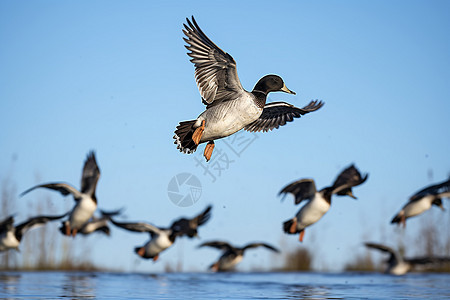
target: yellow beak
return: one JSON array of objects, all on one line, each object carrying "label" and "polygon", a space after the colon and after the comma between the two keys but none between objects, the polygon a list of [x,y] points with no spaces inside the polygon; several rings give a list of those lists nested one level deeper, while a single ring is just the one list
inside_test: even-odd
[{"label": "yellow beak", "polygon": [[295,92],[288,89],[284,83],[283,86],[283,87],[279,90],[290,94],[295,94],[293,95],[297,94]]}]

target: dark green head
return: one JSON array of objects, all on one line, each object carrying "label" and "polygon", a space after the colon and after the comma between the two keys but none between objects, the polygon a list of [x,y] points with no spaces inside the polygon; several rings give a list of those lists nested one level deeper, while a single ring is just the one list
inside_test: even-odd
[{"label": "dark green head", "polygon": [[288,93],[296,95],[294,94],[296,93],[292,91],[287,88],[282,79],[282,78],[276,75],[266,75],[259,80],[255,86],[253,90],[253,92],[258,91],[263,93],[267,95],[270,92],[275,92],[279,91]]}]

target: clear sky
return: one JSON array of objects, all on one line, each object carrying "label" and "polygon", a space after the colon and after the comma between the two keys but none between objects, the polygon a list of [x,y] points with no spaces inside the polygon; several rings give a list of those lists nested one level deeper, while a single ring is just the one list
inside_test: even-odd
[{"label": "clear sky", "polygon": [[[352,254],[361,250],[364,238],[394,244],[389,237],[404,238],[417,232],[421,219],[412,219],[401,234],[388,224],[410,195],[428,184],[445,180],[450,173],[450,117],[450,2],[445,1],[261,1],[257,3],[242,1],[160,1],[0,1],[0,179],[13,178],[18,193],[38,183],[63,180],[79,187],[82,164],[89,150],[95,149],[102,174],[97,188],[99,207],[106,209],[126,208],[123,219],[149,222],[166,227],[177,217],[195,215],[209,204],[214,205],[210,222],[200,229],[201,240],[181,239],[155,263],[139,259],[133,252],[133,247],[142,245],[148,238],[147,234],[130,233],[114,227],[111,238],[95,236],[83,239],[92,246],[92,258],[100,265],[132,271],[162,271],[165,265],[183,261],[184,270],[203,270],[220,255],[213,249],[195,249],[200,242],[212,239],[224,239],[239,245],[252,241],[266,241],[287,251],[306,246],[317,254],[315,266],[339,270]],[[196,161],[196,156],[181,154],[173,143],[173,132],[179,121],[194,119],[204,110],[194,78],[194,67],[189,61],[183,41],[182,24],[192,14],[204,32],[220,47],[234,57],[243,87],[250,91],[261,76],[272,73],[280,75],[295,94],[271,93],[270,101],[286,101],[300,107],[317,98],[327,103],[323,108],[272,132],[255,134],[241,132],[236,138],[253,141],[245,150],[229,148],[236,140],[216,141],[215,158],[221,150],[232,161],[221,173],[210,164],[216,177],[215,182]],[[294,216],[298,209],[290,198],[281,203],[277,194],[284,185],[301,178],[315,178],[318,189],[332,183],[338,173],[351,163],[370,175],[368,181],[353,191],[359,199],[334,198],[331,210],[316,224],[306,230],[304,244],[300,244],[295,236],[283,235],[281,223]],[[168,196],[168,184],[173,177],[184,172],[197,176],[202,185],[201,197],[194,205],[184,208],[173,205]],[[16,200],[15,208],[19,222],[28,216],[27,204],[49,196],[60,213],[74,201],[44,189]],[[240,271],[258,265],[280,264],[281,258],[256,249],[239,266]],[[448,211],[435,216],[448,219]]]}]

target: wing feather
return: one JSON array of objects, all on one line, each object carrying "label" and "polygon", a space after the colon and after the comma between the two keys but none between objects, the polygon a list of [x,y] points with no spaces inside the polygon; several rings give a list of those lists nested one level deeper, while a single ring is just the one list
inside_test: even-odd
[{"label": "wing feather", "polygon": [[230,251],[234,249],[234,247],[229,244],[229,243],[221,241],[213,241],[209,242],[205,242],[198,246],[200,247],[202,247],[206,246],[211,247],[225,251]]},{"label": "wing feather", "polygon": [[340,196],[344,196],[347,195],[356,199],[357,198],[353,195],[352,188],[353,187],[360,185],[366,181],[368,177],[368,174],[361,175],[361,174],[353,164],[347,168],[340,173],[333,184],[332,189],[332,193],[336,194]]},{"label": "wing feather", "polygon": [[76,201],[80,200],[82,196],[80,192],[76,189],[70,185],[65,183],[49,183],[47,184],[43,184],[35,186],[27,190],[20,194],[21,197],[33,190],[39,188],[45,188],[53,190],[60,192],[63,196],[68,196],[66,195],[72,194],[75,200]]},{"label": "wing feather", "polygon": [[316,188],[315,183],[313,179],[303,179],[296,181],[284,187],[279,193],[279,195],[284,194],[291,193],[295,198],[295,204],[299,204],[300,203],[304,200],[311,200],[314,196],[316,192]]},{"label": "wing feather", "polygon": [[96,186],[100,175],[100,171],[96,161],[95,154],[92,150],[88,155],[85,162],[82,174],[81,185],[81,193],[89,194],[91,196],[95,195]]},{"label": "wing feather", "polygon": [[280,251],[276,248],[271,245],[264,243],[251,243],[247,245],[243,248],[244,251],[251,248],[262,247],[264,247],[275,252],[279,253]]},{"label": "wing feather", "polygon": [[200,28],[192,16],[192,21],[187,18],[187,25],[183,24],[185,29],[183,31],[187,38],[183,38],[188,45],[184,46],[191,52],[187,53],[195,67],[195,77],[199,91],[203,100],[209,107],[220,102],[238,98],[238,95],[244,91],[237,74],[236,63],[232,57],[221,49],[208,38]]},{"label": "wing feather", "polygon": [[294,118],[300,118],[301,116],[317,110],[321,108],[325,104],[321,101],[313,100],[306,106],[302,108],[298,108],[288,103],[284,102],[274,102],[266,104],[260,117],[255,121],[245,127],[243,129],[252,132],[267,132],[272,130],[277,129],[285,124],[294,120]]},{"label": "wing feather", "polygon": [[161,229],[153,225],[143,222],[132,223],[124,222],[117,222],[110,218],[111,223],[121,228],[134,232],[148,232],[158,234],[161,232]]},{"label": "wing feather", "polygon": [[428,195],[435,195],[441,197],[450,197],[450,179],[447,180],[447,181],[437,184],[429,186],[417,192],[412,196],[410,198],[409,202],[412,202],[417,201]]},{"label": "wing feather", "polygon": [[28,220],[16,226],[16,230],[15,234],[18,240],[20,240],[23,235],[29,230],[46,224],[47,222],[57,220],[62,218],[69,214],[67,213],[66,213],[62,215],[50,216],[38,216],[31,218]]}]

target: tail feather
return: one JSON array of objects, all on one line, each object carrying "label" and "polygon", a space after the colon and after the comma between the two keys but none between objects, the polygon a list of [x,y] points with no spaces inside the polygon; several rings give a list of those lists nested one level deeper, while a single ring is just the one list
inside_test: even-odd
[{"label": "tail feather", "polygon": [[66,235],[67,223],[65,222],[61,222],[62,225],[61,226],[59,229],[62,234],[65,235]]},{"label": "tail feather", "polygon": [[175,134],[173,138],[175,139],[174,144],[177,144],[177,149],[184,153],[190,154],[196,151],[198,145],[192,140],[193,132],[194,134],[195,128],[193,128],[193,126],[196,122],[196,120],[192,120],[190,121],[186,121],[180,122],[178,126],[176,127]]},{"label": "tail feather", "polygon": [[402,220],[401,219],[400,215],[396,215],[391,221],[391,224],[398,223]]},{"label": "tail feather", "polygon": [[292,232],[290,231],[292,224],[293,226],[294,220],[295,219],[291,219],[283,223],[283,231],[288,234],[295,234],[300,233],[304,230],[303,229],[301,230],[297,230],[296,228],[296,232]]}]

